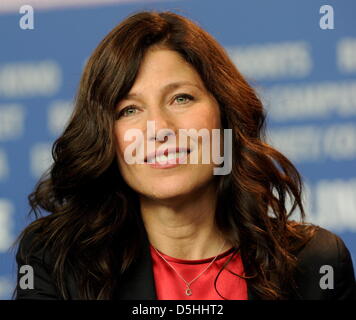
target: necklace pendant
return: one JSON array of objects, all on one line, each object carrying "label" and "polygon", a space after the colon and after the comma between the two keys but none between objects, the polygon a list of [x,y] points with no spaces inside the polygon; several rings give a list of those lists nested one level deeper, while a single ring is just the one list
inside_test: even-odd
[{"label": "necklace pendant", "polygon": [[185,291],[185,292],[187,296],[191,296],[192,294],[192,290],[189,288],[188,287]]}]

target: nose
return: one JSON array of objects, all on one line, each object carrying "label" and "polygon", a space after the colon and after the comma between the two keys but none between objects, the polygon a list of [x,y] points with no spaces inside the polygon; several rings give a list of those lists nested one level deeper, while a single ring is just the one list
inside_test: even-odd
[{"label": "nose", "polygon": [[164,128],[157,130],[156,133],[153,134],[148,137],[149,141],[155,141],[162,142],[167,142],[170,137],[170,136],[174,137],[174,133],[172,129],[162,129]]},{"label": "nose", "polygon": [[149,141],[166,142],[170,137],[175,135],[176,129],[174,125],[174,121],[166,114],[162,110],[151,111],[147,123],[147,137]]}]

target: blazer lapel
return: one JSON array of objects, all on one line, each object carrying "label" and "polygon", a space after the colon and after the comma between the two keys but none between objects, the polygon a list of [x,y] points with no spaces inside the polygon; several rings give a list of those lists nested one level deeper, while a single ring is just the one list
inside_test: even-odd
[{"label": "blazer lapel", "polygon": [[156,300],[157,298],[156,294],[153,270],[152,262],[149,247],[149,242],[146,233],[142,245],[142,249],[141,254],[139,258],[129,269],[124,275],[117,289],[116,299],[123,300]]},{"label": "blazer lapel", "polygon": [[247,282],[248,299],[249,300],[261,300],[258,296],[253,290],[251,286],[248,281],[249,280],[246,280]]}]

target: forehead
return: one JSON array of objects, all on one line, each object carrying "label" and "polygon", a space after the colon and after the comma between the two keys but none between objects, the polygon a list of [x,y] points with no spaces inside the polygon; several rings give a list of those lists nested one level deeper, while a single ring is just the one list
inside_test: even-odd
[{"label": "forehead", "polygon": [[167,49],[149,49],[145,55],[140,66],[138,74],[130,92],[140,91],[146,88],[154,89],[158,86],[162,86],[170,82],[191,83],[197,85],[203,86],[203,82],[199,74],[192,65],[191,65],[180,56],[180,54],[175,51]]}]

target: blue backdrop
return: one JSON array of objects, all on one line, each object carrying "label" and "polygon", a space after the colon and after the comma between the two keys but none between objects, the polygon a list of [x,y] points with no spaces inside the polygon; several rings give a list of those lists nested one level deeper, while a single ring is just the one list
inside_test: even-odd
[{"label": "blue backdrop", "polygon": [[[18,11],[0,12],[0,299],[8,299],[15,284],[16,268],[14,253],[8,250],[17,235],[31,220],[26,217],[29,210],[27,198],[38,179],[51,162],[50,150],[54,140],[60,133],[71,112],[73,99],[84,63],[101,39],[120,21],[129,14],[140,9],[171,9],[196,21],[216,38],[226,49],[242,72],[257,90],[268,111],[268,135],[270,142],[292,159],[304,177],[306,185],[305,199],[309,220],[338,234],[349,247],[355,265],[356,249],[356,13],[356,1],[282,0],[256,1],[196,0],[192,1],[140,1],[97,6],[48,9],[34,8],[34,30],[21,30],[19,22],[22,15]],[[320,12],[320,8],[326,4],[330,5],[327,11]]]}]

